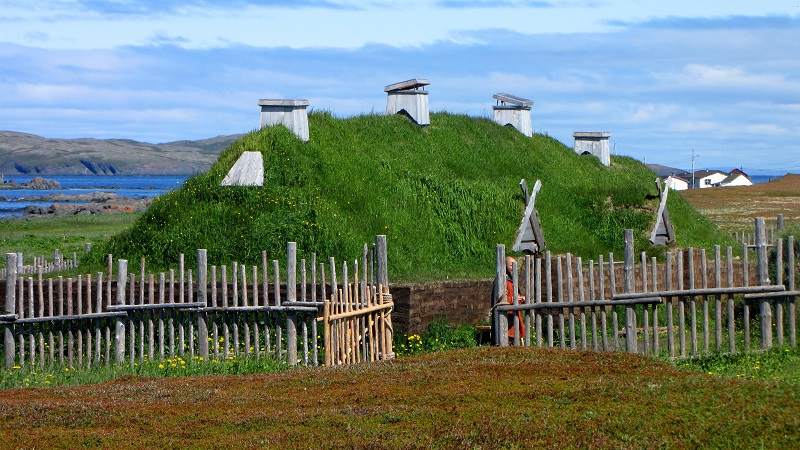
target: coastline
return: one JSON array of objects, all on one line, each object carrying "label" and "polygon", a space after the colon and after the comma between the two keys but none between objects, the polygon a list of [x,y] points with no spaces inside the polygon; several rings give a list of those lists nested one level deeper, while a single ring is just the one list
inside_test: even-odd
[{"label": "coastline", "polygon": [[[37,189],[28,185],[21,188],[0,190],[0,219],[50,217],[76,215],[109,214],[131,212],[140,212],[146,210],[155,198],[181,186],[189,176],[185,175],[178,176],[170,175],[148,176],[120,176],[54,176],[50,178],[59,185],[57,189]],[[16,179],[16,186],[30,183],[34,177]]]},{"label": "coastline", "polygon": [[56,201],[61,203],[53,203],[49,206],[38,206],[30,205],[25,208],[22,215],[9,218],[28,218],[35,217],[39,218],[77,215],[110,214],[136,212],[143,212],[149,207],[154,198],[125,198],[112,193],[97,192],[92,194],[51,194],[30,200],[40,201]]}]

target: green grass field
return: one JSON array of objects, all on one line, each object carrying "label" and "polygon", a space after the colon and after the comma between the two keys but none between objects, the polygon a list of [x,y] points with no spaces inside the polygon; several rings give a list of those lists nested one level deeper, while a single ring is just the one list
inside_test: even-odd
[{"label": "green grass field", "polygon": [[[0,220],[0,254],[22,252],[26,263],[30,263],[33,256],[44,256],[48,261],[52,261],[54,250],[58,249],[68,258],[75,252],[81,260],[85,252],[85,243],[90,243],[94,246],[100,245],[132,225],[141,213],[123,213],[121,214],[112,214],[69,216],[48,218],[16,218]],[[5,267],[6,261],[4,256],[0,261],[0,268]]]}]

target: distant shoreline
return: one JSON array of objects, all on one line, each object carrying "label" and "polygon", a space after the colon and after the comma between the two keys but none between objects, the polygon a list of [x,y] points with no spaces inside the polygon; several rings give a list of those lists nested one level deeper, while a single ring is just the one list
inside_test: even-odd
[{"label": "distant shoreline", "polygon": [[9,180],[7,183],[4,179],[2,184],[0,184],[0,189],[7,190],[60,190],[62,188],[59,182],[37,176],[31,180],[18,184],[13,180]]},{"label": "distant shoreline", "polygon": [[30,176],[17,178],[13,188],[0,190],[0,219],[47,217],[81,214],[101,214],[121,212],[144,211],[155,198],[181,186],[189,176],[164,175],[160,176],[142,175],[73,175],[48,177],[61,184],[58,189],[35,189],[21,184],[30,180]]}]

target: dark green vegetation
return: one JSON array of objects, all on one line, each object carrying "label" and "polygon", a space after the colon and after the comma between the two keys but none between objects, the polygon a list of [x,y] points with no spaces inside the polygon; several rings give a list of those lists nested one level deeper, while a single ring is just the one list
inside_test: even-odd
[{"label": "dark green vegetation", "polygon": [[154,361],[148,361],[131,365],[115,365],[107,366],[102,364],[89,367],[84,365],[78,368],[70,369],[62,365],[46,366],[16,366],[8,370],[0,370],[0,389],[24,387],[47,387],[95,384],[133,376],[153,378],[166,377],[181,377],[211,375],[241,375],[271,372],[289,369],[288,365],[270,358],[257,358],[232,355],[225,359],[204,360],[200,357],[192,357],[185,355]]},{"label": "dark green vegetation", "polygon": [[700,358],[682,361],[674,361],[675,365],[711,375],[718,375],[726,377],[768,380],[779,380],[800,386],[800,348],[776,347],[764,352],[728,354],[714,354]]},{"label": "dark green vegetation", "polygon": [[[273,358],[257,358],[234,354],[222,360],[204,360],[200,357],[178,356],[161,361],[151,361],[142,363],[106,366],[101,364],[90,367],[84,366],[77,370],[66,370],[61,366],[45,367],[17,366],[10,370],[0,370],[0,389],[24,387],[45,387],[79,385],[105,382],[132,376],[159,377],[214,375],[242,375],[283,370],[291,368],[284,362],[278,362]],[[411,335],[395,334],[393,346],[397,357],[406,357],[425,352],[436,352],[460,348],[468,348],[477,346],[477,330],[470,325],[451,326],[442,318],[431,323],[426,331],[421,335]],[[321,330],[318,346],[324,345]],[[324,361],[324,355],[319,358]]]},{"label": "dark green vegetation", "polygon": [[387,364],[361,364],[348,367],[304,369],[262,374],[176,378],[126,377],[100,385],[6,390],[0,398],[0,435],[6,448],[161,448],[168,447],[197,448],[239,447],[244,448],[763,448],[794,448],[800,436],[800,389],[796,384],[722,377],[678,369],[666,363],[626,353],[602,353],[536,349],[478,347],[399,358]]},{"label": "dark green vegetation", "polygon": [[[320,262],[330,257],[357,259],[363,244],[374,242],[374,235],[384,234],[388,236],[390,277],[394,281],[487,277],[493,273],[495,245],[503,242],[510,250],[524,207],[518,183],[524,177],[532,187],[537,178],[544,183],[536,202],[549,250],[591,257],[610,251],[621,252],[623,229],[634,228],[638,250],[645,250],[657,205],[655,175],[640,163],[628,157],[614,157],[612,167],[603,167],[595,157],[579,156],[558,141],[540,134],[528,139],[510,127],[501,127],[488,120],[448,114],[434,114],[429,127],[420,127],[401,116],[366,115],[342,120],[325,113],[312,113],[309,118],[312,142],[303,143],[283,127],[271,127],[247,135],[223,152],[218,162],[206,173],[189,179],[182,188],[158,199],[130,230],[118,235],[93,256],[96,263],[107,252],[133,261],[145,256],[152,267],[173,267],[182,251],[192,265],[196,248],[208,248],[209,264],[224,264],[235,261],[251,264],[260,263],[261,251],[266,249],[270,259],[284,259],[286,241],[297,241],[301,259],[316,251]],[[671,213],[681,245],[701,247],[719,243],[725,239],[712,224],[693,211],[679,195],[670,196]],[[265,160],[265,187],[219,187],[221,180],[243,151],[261,151]]]}]

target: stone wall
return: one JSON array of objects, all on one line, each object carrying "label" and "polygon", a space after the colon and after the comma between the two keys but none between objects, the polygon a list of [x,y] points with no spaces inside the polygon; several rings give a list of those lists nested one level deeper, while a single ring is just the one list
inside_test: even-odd
[{"label": "stone wall", "polygon": [[444,317],[452,325],[468,324],[475,325],[488,322],[488,317],[491,300],[493,280],[482,280],[478,281],[457,281],[435,282],[418,285],[391,285],[391,291],[395,305],[392,315],[393,324],[396,333],[419,334],[425,331],[431,321],[439,317]]}]

